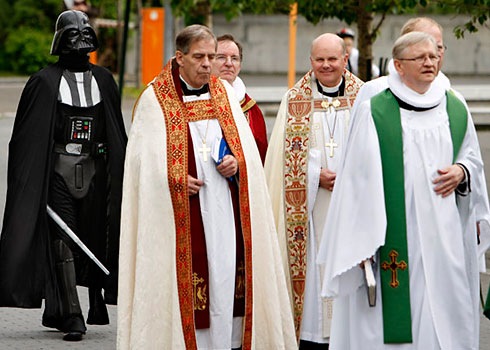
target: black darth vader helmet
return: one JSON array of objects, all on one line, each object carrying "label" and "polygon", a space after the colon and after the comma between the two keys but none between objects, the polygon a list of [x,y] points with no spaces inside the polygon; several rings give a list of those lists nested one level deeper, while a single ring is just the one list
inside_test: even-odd
[{"label": "black darth vader helmet", "polygon": [[78,54],[85,54],[94,51],[98,48],[98,41],[95,32],[91,26],[90,27],[88,16],[81,11],[69,10],[60,14],[56,22],[56,31],[54,35],[51,50],[51,55]]}]

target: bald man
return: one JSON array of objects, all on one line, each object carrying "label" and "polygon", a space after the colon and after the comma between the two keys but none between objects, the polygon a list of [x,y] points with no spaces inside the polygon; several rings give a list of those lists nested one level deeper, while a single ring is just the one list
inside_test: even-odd
[{"label": "bald man", "polygon": [[341,38],[334,34],[326,33],[312,41],[310,56],[311,70],[303,77],[283,97],[271,137],[265,163],[267,180],[273,205],[274,214],[284,261],[288,274],[293,313],[300,349],[328,349],[329,335],[329,319],[327,315],[331,312],[331,302],[320,298],[320,286],[322,274],[316,262],[317,248],[320,236],[326,223],[325,219],[336,178],[337,165],[341,155],[349,121],[350,108],[362,83],[359,79],[346,69],[348,58],[344,42]]}]

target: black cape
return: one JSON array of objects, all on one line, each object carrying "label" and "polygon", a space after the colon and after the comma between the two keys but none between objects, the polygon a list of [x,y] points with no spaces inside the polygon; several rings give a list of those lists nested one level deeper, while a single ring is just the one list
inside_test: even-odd
[{"label": "black cape", "polygon": [[[53,172],[52,157],[54,124],[57,115],[59,86],[63,69],[58,62],[45,68],[31,76],[24,89],[19,103],[9,146],[7,185],[7,194],[2,231],[0,238],[0,307],[40,308],[42,301],[46,294],[55,290],[56,282],[51,255],[46,208],[48,187],[50,176]],[[117,87],[110,72],[102,67],[90,65],[92,72],[98,83],[103,103],[106,121],[108,149],[108,167],[110,174],[109,214],[105,256],[97,256],[111,273],[104,282],[104,289],[107,303],[115,304],[117,297],[117,278],[123,169],[127,137],[120,107],[120,99]]]}]

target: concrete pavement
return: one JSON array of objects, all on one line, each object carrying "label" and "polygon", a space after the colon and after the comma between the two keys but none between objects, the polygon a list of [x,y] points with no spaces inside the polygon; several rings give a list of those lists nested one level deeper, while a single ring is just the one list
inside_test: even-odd
[{"label": "concrete pavement", "polygon": [[[116,306],[108,305],[110,325],[98,326],[87,325],[87,333],[81,342],[66,342],[62,340],[63,333],[41,326],[42,309],[30,309],[0,308],[0,350],[63,350],[67,349],[80,350],[111,350],[116,349],[116,316],[117,310]],[[86,318],[88,307],[88,297],[87,288],[78,287],[82,310]]]},{"label": "concrete pavement", "polygon": [[[42,309],[29,310],[25,309],[0,308],[0,350],[14,349],[25,350],[46,350],[77,349],[110,350],[116,348],[116,317],[117,307],[108,305],[111,324],[104,326],[88,326],[87,334],[82,342],[74,343],[61,341],[62,334],[56,331],[41,326]],[[6,188],[6,170],[8,143],[13,125],[15,113],[22,89],[27,78],[13,78],[11,79],[0,79],[0,165],[0,181],[0,219],[2,218]],[[486,130],[478,131],[482,153],[486,166],[486,173],[490,175],[490,131]],[[481,315],[480,350],[490,350],[490,321]],[[122,107],[127,129],[129,130],[132,108],[135,101],[134,97],[124,97]],[[87,314],[88,297],[86,288],[78,288],[84,314]],[[490,273],[481,274],[484,298],[490,281]],[[266,90],[261,79],[256,79],[254,84],[250,86],[260,92],[259,87]],[[270,133],[274,122],[274,117],[267,117],[267,124]],[[490,83],[485,81],[482,85],[482,89],[490,89]],[[487,266],[490,266],[490,261],[487,261]]]}]

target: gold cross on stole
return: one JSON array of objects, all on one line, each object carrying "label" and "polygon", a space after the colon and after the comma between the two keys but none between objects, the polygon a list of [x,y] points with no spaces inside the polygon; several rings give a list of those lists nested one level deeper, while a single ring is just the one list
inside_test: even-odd
[{"label": "gold cross on stole", "polygon": [[407,266],[406,262],[402,260],[403,261],[397,262],[396,259],[399,253],[394,250],[393,250],[389,253],[390,259],[392,261],[388,262],[386,261],[382,262],[381,267],[385,271],[389,269],[391,270],[391,279],[390,286],[394,288],[398,287],[399,284],[397,270],[399,269],[404,270],[408,267]]}]

